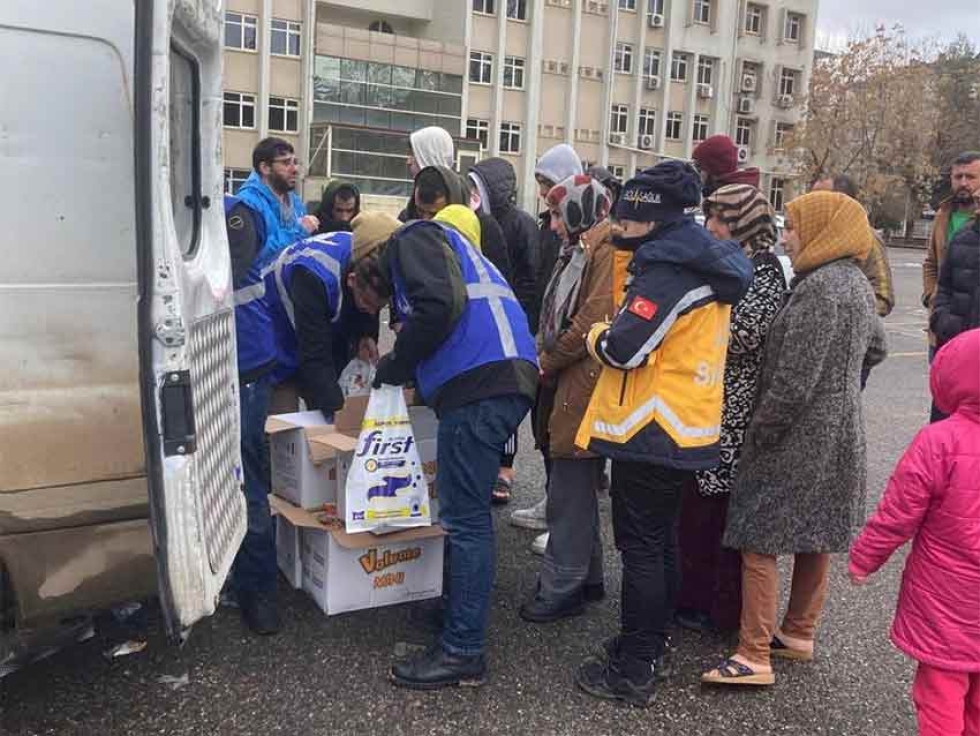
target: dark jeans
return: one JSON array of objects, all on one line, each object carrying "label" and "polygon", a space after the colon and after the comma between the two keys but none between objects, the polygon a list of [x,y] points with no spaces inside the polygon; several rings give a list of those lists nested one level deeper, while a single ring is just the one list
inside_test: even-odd
[{"label": "dark jeans", "polygon": [[738,631],[741,611],[741,552],[722,547],[730,495],[726,493],[706,497],[698,491],[697,482],[692,478],[685,489],[679,524],[680,567],[682,580],[676,602],[677,608],[693,609],[709,615],[714,625],[722,631]]},{"label": "dark jeans", "polygon": [[241,408],[241,448],[248,517],[247,531],[234,563],[234,584],[239,595],[260,592],[270,592],[276,589],[277,568],[274,526],[268,502],[270,479],[270,462],[264,427],[268,416],[272,386],[267,377],[240,386]]},{"label": "dark jeans", "polygon": [[447,412],[440,417],[437,451],[441,523],[448,533],[446,549],[448,556],[448,592],[441,643],[447,653],[468,656],[481,654],[485,648],[491,596],[495,570],[495,541],[491,510],[491,488],[495,482],[504,446],[530,409],[531,400],[516,394],[491,398],[465,405]]},{"label": "dark jeans", "polygon": [[649,672],[649,667],[664,651],[667,632],[680,582],[678,561],[677,524],[685,484],[691,480],[694,473],[651,464],[613,460],[612,466],[612,518],[616,547],[621,553],[623,569],[619,655],[627,672]]},{"label": "dark jeans", "polygon": [[[931,404],[930,415],[930,423],[934,423],[948,418],[948,415],[939,410],[933,401]],[[928,351],[928,364],[931,366],[939,348],[930,345]]]}]

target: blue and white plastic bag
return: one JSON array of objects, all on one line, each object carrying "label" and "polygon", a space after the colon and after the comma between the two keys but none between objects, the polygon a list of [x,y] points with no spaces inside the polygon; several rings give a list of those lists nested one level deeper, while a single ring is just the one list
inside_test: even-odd
[{"label": "blue and white plastic bag", "polygon": [[345,484],[345,524],[348,532],[387,531],[431,525],[428,487],[418,453],[404,396],[400,387],[384,385],[371,391],[357,446]]}]

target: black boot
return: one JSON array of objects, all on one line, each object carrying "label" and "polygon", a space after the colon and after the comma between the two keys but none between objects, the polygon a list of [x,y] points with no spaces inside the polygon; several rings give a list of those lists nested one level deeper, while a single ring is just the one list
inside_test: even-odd
[{"label": "black boot", "polygon": [[475,687],[483,684],[486,672],[486,663],[483,655],[463,656],[446,653],[440,644],[436,643],[426,651],[410,659],[398,662],[392,666],[391,675],[394,684],[403,687],[420,690],[432,690],[450,686],[468,686]]},{"label": "black boot", "polygon": [[566,618],[576,617],[584,613],[584,605],[580,596],[560,604],[543,599],[536,594],[532,599],[522,605],[519,611],[520,618],[532,623],[551,623]]},{"label": "black boot", "polygon": [[263,592],[240,592],[238,594],[238,602],[243,619],[252,632],[261,635],[273,635],[279,633],[280,627],[280,621],[277,595],[275,591]]},{"label": "black boot", "polygon": [[[658,680],[665,680],[671,677],[674,673],[674,663],[675,647],[671,638],[669,636],[665,638],[663,653],[657,659],[655,663],[655,673]],[[605,659],[614,659],[619,656],[619,635],[608,638],[602,642],[602,654]]]},{"label": "black boot", "polygon": [[591,657],[586,659],[578,671],[576,683],[584,692],[599,698],[611,700],[621,700],[633,706],[645,708],[650,707],[654,701],[657,678],[654,664],[631,663],[627,665],[622,659],[605,659]]}]

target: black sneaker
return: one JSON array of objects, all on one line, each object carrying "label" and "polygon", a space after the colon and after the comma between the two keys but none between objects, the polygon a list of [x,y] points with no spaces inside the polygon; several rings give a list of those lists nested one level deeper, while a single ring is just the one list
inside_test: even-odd
[{"label": "black sneaker", "polygon": [[433,690],[451,686],[462,686],[477,687],[484,683],[486,672],[486,663],[483,655],[469,656],[452,655],[446,652],[438,642],[426,651],[414,657],[395,663],[391,669],[391,678],[395,685],[418,690]]},{"label": "black sneaker", "polygon": [[239,605],[243,619],[253,633],[264,636],[277,634],[280,630],[280,620],[277,594],[273,592],[244,593],[239,591],[238,598]]},{"label": "black sneaker", "polygon": [[[674,658],[676,649],[671,638],[667,637],[665,641],[665,646],[663,654],[656,659],[655,666],[655,673],[658,680],[665,680],[673,676],[674,672]],[[619,635],[607,639],[601,643],[603,655],[606,659],[614,659],[618,656],[619,650]]]},{"label": "black sneaker", "polygon": [[581,599],[573,600],[560,605],[547,601],[535,596],[520,607],[519,614],[523,620],[533,623],[552,623],[562,619],[575,617],[584,614],[585,608]]},{"label": "black sneaker", "polygon": [[655,667],[651,665],[647,677],[642,681],[637,681],[627,676],[620,668],[616,661],[590,657],[585,660],[579,670],[576,679],[576,684],[585,692],[596,697],[609,700],[621,700],[636,707],[646,708],[654,704],[656,681]]}]

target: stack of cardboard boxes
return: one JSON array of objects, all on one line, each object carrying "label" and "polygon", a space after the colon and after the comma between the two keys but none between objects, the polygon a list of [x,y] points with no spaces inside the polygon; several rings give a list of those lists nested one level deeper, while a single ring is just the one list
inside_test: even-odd
[{"label": "stack of cardboard boxes", "polygon": [[273,495],[269,500],[277,520],[277,556],[280,569],[293,587],[305,589],[327,615],[440,596],[442,584],[443,531],[438,524],[438,501],[436,475],[437,421],[432,411],[424,407],[409,408],[414,435],[429,490],[432,526],[379,535],[367,532],[352,534],[345,532],[343,508],[347,475],[356,459],[357,439],[367,405],[367,397],[352,397],[334,417],[334,424],[327,424],[319,411],[270,416],[266,426],[270,444]]}]

